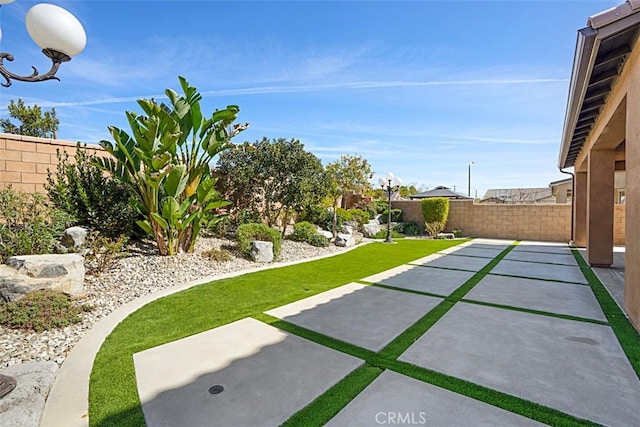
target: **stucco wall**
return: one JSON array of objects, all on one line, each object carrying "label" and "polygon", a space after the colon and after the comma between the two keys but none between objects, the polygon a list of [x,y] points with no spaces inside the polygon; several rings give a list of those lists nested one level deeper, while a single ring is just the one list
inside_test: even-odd
[{"label": "stucco wall", "polygon": [[[461,229],[464,235],[475,237],[482,237],[527,240],[558,241],[566,242],[570,241],[571,219],[571,204],[545,205],[475,204],[471,201],[460,201],[450,200],[449,219],[445,230]],[[403,209],[403,221],[411,221],[423,225],[420,201],[392,201],[392,207]],[[624,205],[615,205],[614,226],[615,244],[624,244],[624,236],[625,212]]]},{"label": "stucco wall", "polygon": [[[56,170],[57,160],[56,151],[59,149],[68,153],[72,158],[76,150],[76,143],[72,142],[53,139],[29,137],[25,136],[0,133],[0,188],[4,188],[10,184],[15,189],[27,192],[44,192],[44,186],[47,176],[47,169]],[[99,155],[107,155],[101,147],[96,145],[88,145],[87,148],[90,153],[95,153]]]}]

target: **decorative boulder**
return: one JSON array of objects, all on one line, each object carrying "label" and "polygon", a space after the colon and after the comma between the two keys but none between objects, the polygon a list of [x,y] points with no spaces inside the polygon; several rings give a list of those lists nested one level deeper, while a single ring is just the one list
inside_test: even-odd
[{"label": "decorative boulder", "polygon": [[439,233],[437,236],[438,239],[454,239],[455,237],[456,236],[452,233]]},{"label": "decorative boulder", "polygon": [[363,232],[364,236],[370,238],[374,236],[376,234],[381,231],[381,227],[379,223],[371,221],[363,226]]},{"label": "decorative boulder", "polygon": [[341,233],[336,236],[335,243],[336,246],[345,247],[350,247],[356,245],[356,240],[353,235],[349,234],[345,234]]},{"label": "decorative boulder", "polygon": [[20,298],[25,294],[32,291],[45,289],[61,291],[73,297],[85,296],[84,283],[85,270],[83,257],[78,254],[50,254],[48,255],[32,255],[14,256],[7,259],[5,265],[0,265],[0,299],[7,301],[14,301]]},{"label": "decorative boulder", "polygon": [[353,234],[354,230],[354,228],[350,225],[343,225],[342,229],[342,233],[347,234]]},{"label": "decorative boulder", "polygon": [[330,240],[333,239],[333,235],[332,232],[324,230],[320,230],[319,229],[318,234],[321,235],[326,238]]},{"label": "decorative boulder", "polygon": [[85,243],[88,232],[84,227],[75,226],[66,229],[61,239],[61,244],[68,248],[76,248],[81,246]]},{"label": "decorative boulder", "polygon": [[272,262],[274,258],[273,251],[273,243],[266,241],[254,241],[252,243],[251,250],[250,254],[253,261],[258,262],[264,263],[268,263]]}]

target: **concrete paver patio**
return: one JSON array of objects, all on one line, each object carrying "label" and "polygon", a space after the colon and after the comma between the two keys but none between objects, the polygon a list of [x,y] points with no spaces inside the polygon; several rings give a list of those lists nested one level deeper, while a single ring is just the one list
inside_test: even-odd
[{"label": "concrete paver patio", "polygon": [[581,271],[579,267],[547,264],[543,266],[539,263],[531,262],[507,260],[503,258],[494,268],[491,272],[493,274],[515,276],[539,279],[566,282],[586,284],[588,283]]},{"label": "concrete paver patio", "polygon": [[443,300],[438,298],[413,294],[359,284],[352,283],[266,312],[266,314],[282,319],[288,322],[373,351],[379,351]]},{"label": "concrete paver patio", "polygon": [[573,415],[609,425],[640,425],[640,412],[637,407],[640,400],[640,382],[609,326],[588,323],[465,303],[458,303],[401,356],[401,360],[466,380],[551,407]]},{"label": "concrete paver patio", "polygon": [[363,279],[362,280],[367,282],[376,283],[399,288],[447,296],[452,293],[474,275],[474,272],[454,270],[417,266],[403,265]]},{"label": "concrete paver patio", "polygon": [[579,266],[574,256],[570,253],[566,254],[557,254],[523,251],[517,251],[513,250],[507,254],[504,259],[508,260],[521,261],[555,264],[574,266]]},{"label": "concrete paver patio", "polygon": [[552,313],[586,318],[603,321],[607,320],[590,287],[577,284],[557,283],[532,279],[506,277],[489,274],[482,279],[470,292],[466,294],[465,299],[528,309],[543,311]]},{"label": "concrete paver patio", "polygon": [[530,426],[543,425],[534,421],[484,403],[391,371],[385,371],[326,425],[331,427],[354,426],[368,426],[388,424],[442,426],[514,426]]},{"label": "concrete paver patio", "polygon": [[[177,426],[186,427],[246,425],[279,425],[363,363],[358,359],[282,331],[253,319],[247,318],[224,326],[135,354],[134,359],[138,389],[147,426]],[[208,390],[217,384],[225,388],[221,394],[211,394]]]},{"label": "concrete paver patio", "polygon": [[[479,247],[480,245],[470,245],[455,251],[451,251],[450,254],[454,255],[465,256],[470,256],[493,259],[502,252],[505,248],[483,247]],[[441,252],[444,253],[444,251]]]},{"label": "concrete paver patio", "polygon": [[424,266],[469,271],[477,272],[487,265],[492,260],[489,258],[484,258],[469,256],[460,256],[456,253],[453,253],[448,256],[442,255],[438,257],[426,257],[412,262],[410,263]]}]

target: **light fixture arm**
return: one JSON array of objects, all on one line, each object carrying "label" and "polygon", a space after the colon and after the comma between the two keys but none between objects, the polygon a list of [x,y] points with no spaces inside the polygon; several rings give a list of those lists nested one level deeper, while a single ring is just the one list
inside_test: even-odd
[{"label": "light fixture arm", "polygon": [[8,87],[12,84],[11,80],[14,80],[26,82],[37,82],[49,80],[61,80],[54,74],[56,74],[62,62],[66,62],[71,59],[68,55],[51,49],[43,49],[42,51],[44,55],[51,59],[52,63],[51,69],[46,74],[40,74],[38,70],[32,65],[33,72],[31,75],[25,76],[21,76],[8,71],[4,66],[4,59],[10,61],[14,61],[14,56],[9,53],[0,53],[0,74],[5,79],[5,83],[0,83],[3,87]]}]

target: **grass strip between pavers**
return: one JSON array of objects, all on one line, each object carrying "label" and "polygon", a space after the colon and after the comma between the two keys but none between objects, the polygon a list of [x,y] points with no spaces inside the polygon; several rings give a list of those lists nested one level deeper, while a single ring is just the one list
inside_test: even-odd
[{"label": "grass strip between pavers", "polygon": [[[350,344],[262,313],[252,317],[284,331],[363,360],[368,366],[382,370],[387,369],[468,397],[549,425],[564,426],[595,426],[599,424],[577,418],[564,412],[470,382],[405,362],[392,359],[379,353]],[[357,396],[356,389],[351,382],[361,385],[365,383],[367,376],[360,373],[351,378],[348,376],[331,389],[320,396],[313,402],[293,415],[284,425],[295,426],[320,425],[327,422],[330,418],[325,418],[331,413],[335,415]],[[316,411],[321,411],[318,415],[324,422],[317,424],[311,421],[308,425],[306,421],[314,419]],[[348,389],[348,391],[339,393],[338,400],[331,405],[328,401],[336,396],[337,390]],[[364,384],[361,391],[369,384]],[[446,300],[445,303],[454,304]],[[346,385],[341,383],[347,381]]]},{"label": "grass strip between pavers", "polygon": [[95,358],[90,380],[89,399],[89,422],[91,427],[137,427],[145,425],[136,385],[136,379],[132,354],[227,324],[337,287],[409,262],[467,241],[402,239],[395,244],[373,243],[336,256],[295,265],[245,274],[232,278],[219,280],[192,288],[151,302],[130,315],[119,324],[105,340]]},{"label": "grass strip between pavers", "polygon": [[610,294],[581,255],[578,250],[572,248],[572,252],[597,299],[616,336],[639,379],[640,379],[640,335],[635,329]]}]

